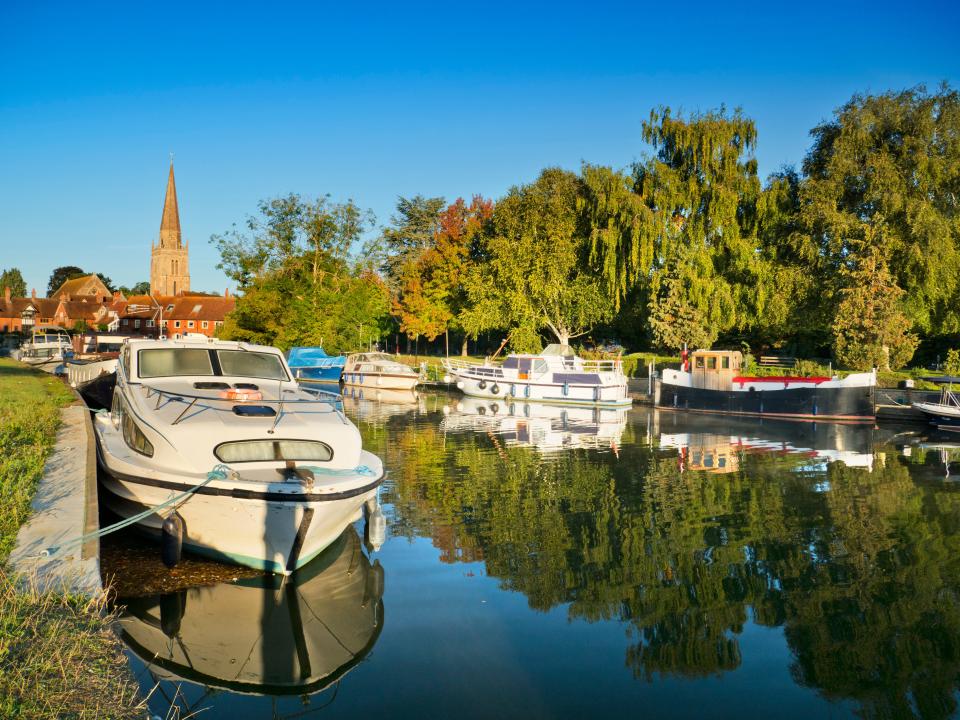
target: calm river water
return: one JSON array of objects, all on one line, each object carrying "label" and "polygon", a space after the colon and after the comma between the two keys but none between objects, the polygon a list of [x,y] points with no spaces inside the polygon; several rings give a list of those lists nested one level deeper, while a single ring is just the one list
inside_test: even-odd
[{"label": "calm river water", "polygon": [[344,399],[345,408],[390,472],[380,496],[388,519],[387,541],[375,552],[365,543],[363,522],[349,528],[333,548],[287,581],[192,560],[170,572],[161,568],[155,548],[130,536],[104,542],[104,575],[115,576],[131,666],[156,715],[197,712],[201,718],[390,717],[442,718],[721,717],[949,717],[957,714],[960,682],[960,488],[947,471],[960,472],[950,441],[863,427],[746,421],[635,409],[624,412],[481,403],[443,394],[383,395]]}]

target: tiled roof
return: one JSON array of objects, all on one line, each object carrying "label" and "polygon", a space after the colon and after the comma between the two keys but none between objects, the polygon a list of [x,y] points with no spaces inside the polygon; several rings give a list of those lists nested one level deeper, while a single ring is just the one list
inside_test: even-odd
[{"label": "tiled roof", "polygon": [[234,309],[235,301],[234,297],[210,296],[176,296],[159,296],[155,298],[163,308],[163,320],[196,320],[223,321],[225,315]]},{"label": "tiled roof", "polygon": [[[96,275],[92,274],[65,281],[51,296],[51,299],[58,299],[62,296],[68,294],[71,296],[86,295],[95,295],[98,290],[101,295],[109,297],[111,293]],[[93,291],[90,290],[90,285],[93,285]]]}]

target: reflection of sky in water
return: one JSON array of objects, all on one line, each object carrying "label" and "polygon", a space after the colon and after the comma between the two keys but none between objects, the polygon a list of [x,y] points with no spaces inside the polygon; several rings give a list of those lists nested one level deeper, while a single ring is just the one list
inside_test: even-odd
[{"label": "reflection of sky in water", "polygon": [[[634,409],[603,438],[610,425],[534,407],[526,417],[544,420],[544,436],[582,438],[594,427],[594,440],[547,445],[516,431],[517,412],[480,413],[454,396],[427,393],[407,398],[344,398],[346,413],[358,421],[366,447],[382,456],[390,475],[381,493],[388,521],[388,540],[373,557],[383,566],[383,627],[371,649],[333,685],[310,696],[278,698],[186,685],[183,692],[210,718],[313,716],[373,714],[391,717],[716,717],[948,717],[955,714],[960,640],[960,490],[944,480],[938,453],[916,450],[907,458],[882,444],[883,436],[871,428],[731,420]],[[693,467],[693,451],[724,458],[724,466]],[[751,438],[750,449],[711,444],[717,438]],[[664,446],[662,436],[692,438],[687,448]]]}]

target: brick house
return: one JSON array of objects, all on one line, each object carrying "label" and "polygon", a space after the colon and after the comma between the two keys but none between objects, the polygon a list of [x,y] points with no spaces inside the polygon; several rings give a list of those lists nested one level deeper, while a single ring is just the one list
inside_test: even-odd
[{"label": "brick house", "polygon": [[175,339],[187,334],[202,334],[208,337],[213,337],[218,329],[222,327],[225,316],[234,309],[235,300],[227,290],[223,296],[193,295],[163,296],[155,298],[161,307],[159,319],[162,331],[165,336]]}]

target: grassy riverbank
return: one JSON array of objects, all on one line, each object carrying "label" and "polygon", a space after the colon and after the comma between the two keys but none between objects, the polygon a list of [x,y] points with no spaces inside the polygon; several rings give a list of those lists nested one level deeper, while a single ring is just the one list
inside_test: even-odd
[{"label": "grassy riverbank", "polygon": [[54,445],[60,421],[60,409],[74,400],[73,394],[56,378],[5,358],[0,358],[0,718],[112,718],[141,717],[144,710],[124,659],[120,643],[110,628],[110,619],[104,612],[104,599],[66,596],[35,591],[28,579],[13,577],[4,569],[19,528],[29,518],[31,501],[43,473],[44,464]]}]

